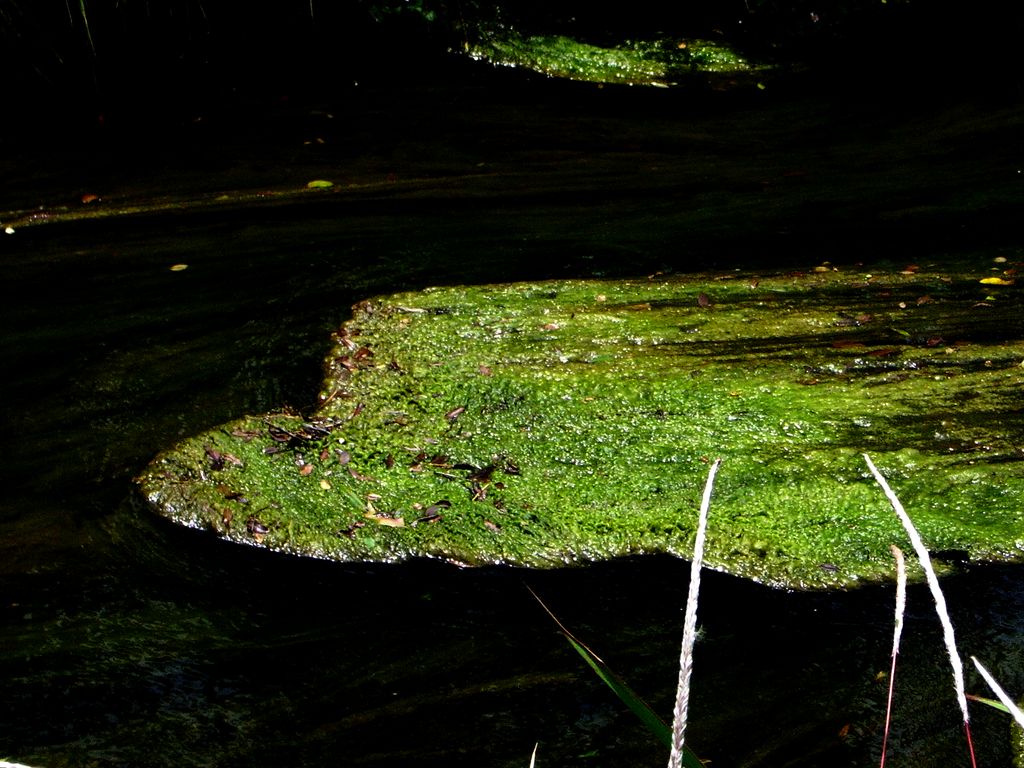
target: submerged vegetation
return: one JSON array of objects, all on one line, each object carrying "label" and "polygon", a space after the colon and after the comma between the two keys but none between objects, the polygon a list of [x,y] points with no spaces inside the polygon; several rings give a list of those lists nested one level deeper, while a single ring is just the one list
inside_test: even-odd
[{"label": "submerged vegetation", "polygon": [[144,493],[161,514],[239,542],[327,559],[391,561],[429,556],[467,565],[498,563],[548,567],[648,552],[689,555],[696,529],[680,508],[696,497],[709,456],[720,453],[733,470],[717,490],[721,523],[708,536],[706,559],[710,567],[784,587],[827,587],[892,578],[889,546],[899,527],[878,503],[857,457],[869,448],[920,511],[919,525],[946,566],[960,559],[1021,559],[1024,498],[1024,426],[1019,415],[1019,388],[1024,379],[1024,321],[1011,264],[993,272],[934,273],[913,266],[887,273],[841,272],[828,267],[791,274],[557,282],[430,289],[363,301],[337,333],[318,412],[308,418],[288,412],[249,417],[185,441],[157,458],[140,479]]}]

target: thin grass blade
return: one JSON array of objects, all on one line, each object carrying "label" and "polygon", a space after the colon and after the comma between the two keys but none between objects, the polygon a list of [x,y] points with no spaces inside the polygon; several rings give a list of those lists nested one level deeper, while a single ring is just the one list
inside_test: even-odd
[{"label": "thin grass blade", "polygon": [[680,768],[683,764],[683,759],[690,690],[690,681],[693,664],[693,650],[696,638],[696,616],[707,523],[710,501],[716,475],[721,462],[720,458],[714,461],[709,469],[700,509],[692,562],[688,595],[684,618],[684,629],[681,647],[677,693],[673,716],[671,751],[668,764],[669,768]]},{"label": "thin grass blade", "polygon": [[[555,615],[533,590],[527,587],[533,596],[553,620],[569,643],[605,684],[646,726],[665,746],[672,746],[672,730],[643,699],[639,696],[617,675],[609,667],[599,656],[575,636]],[[682,765],[686,768],[704,768],[697,756],[687,748],[684,753]]]},{"label": "thin grass blade", "polygon": [[971,735],[964,682],[963,665],[956,646],[954,630],[947,609],[945,600],[927,550],[911,519],[895,494],[868,455],[863,456],[871,473],[884,492],[906,531],[925,574],[927,581],[943,631],[943,636],[953,675],[955,692],[961,712],[972,766],[977,766]]},{"label": "thin grass blade", "polygon": [[967,694],[968,700],[981,703],[998,710],[1006,714],[1011,714],[1010,709],[997,699],[993,699],[972,694]]},{"label": "thin grass blade", "polygon": [[589,652],[587,648],[570,636],[566,635],[567,640],[598,676],[612,691],[647,727],[654,734],[667,746],[671,746],[671,731],[668,725],[637,695],[602,662]]},{"label": "thin grass blade", "polygon": [[999,700],[1020,726],[1024,729],[1024,714],[1016,704],[1005,692],[983,665],[979,661],[975,656],[970,657],[984,679],[989,686],[997,696]]},{"label": "thin grass blade", "polygon": [[880,768],[884,768],[891,720],[896,664],[904,621],[906,598],[906,583],[907,579],[904,554],[897,546],[891,544],[890,548],[896,562],[897,572],[897,584],[895,604],[895,621],[891,659],[886,715],[880,761]]},{"label": "thin grass blade", "polygon": [[80,0],[79,5],[80,13],[89,46],[92,53],[95,56],[96,51],[95,46],[91,32],[88,13],[86,7],[85,0]]}]

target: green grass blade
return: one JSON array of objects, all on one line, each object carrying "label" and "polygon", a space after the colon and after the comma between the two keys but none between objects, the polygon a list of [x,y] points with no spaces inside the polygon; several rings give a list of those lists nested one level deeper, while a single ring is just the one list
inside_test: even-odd
[{"label": "green grass blade", "polygon": [[[671,748],[672,744],[672,733],[670,728],[645,701],[638,696],[623,680],[613,673],[606,663],[593,651],[574,636],[531,588],[527,586],[528,590],[556,624],[563,635],[570,644],[598,676],[612,691],[647,727],[663,744]],[[697,756],[688,748],[684,747],[682,764],[687,768],[704,768]]]},{"label": "green grass blade", "polygon": [[595,657],[590,654],[586,648],[572,637],[566,635],[567,640],[598,676],[627,707],[634,712],[655,736],[667,746],[671,747],[671,728],[641,699],[622,681],[615,676],[608,668]]},{"label": "green grass blade", "polygon": [[88,14],[86,8],[85,0],[80,0],[79,5],[80,9],[80,13],[91,52],[95,55],[96,51],[90,27]]},{"label": "green grass blade", "polygon": [[[672,747],[672,730],[644,700],[639,697],[629,686],[610,670],[607,665],[588,648],[563,630],[564,635],[570,644],[609,688],[647,727],[665,746]],[[698,757],[688,748],[683,746],[682,765],[686,768],[704,768]]]},{"label": "green grass blade", "polygon": [[976,695],[970,694],[965,694],[969,700],[981,703],[1008,714],[1011,714],[1009,708],[1001,702],[997,700]]},{"label": "green grass blade", "polygon": [[996,694],[1000,702],[1007,710],[1021,728],[1024,728],[1024,713],[1014,702],[1005,691],[976,657],[972,656],[971,658],[981,675],[989,686]]}]

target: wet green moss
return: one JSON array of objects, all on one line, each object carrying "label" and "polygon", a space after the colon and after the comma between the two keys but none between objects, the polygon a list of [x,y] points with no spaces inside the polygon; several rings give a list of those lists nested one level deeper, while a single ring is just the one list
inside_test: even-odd
[{"label": "wet green moss", "polygon": [[773,584],[795,587],[840,586],[890,577],[889,544],[904,544],[903,531],[862,460],[864,451],[882,468],[939,559],[1020,559],[1024,551],[1024,430],[1019,395],[1024,376],[1024,315],[1017,286],[980,285],[980,274],[910,272],[868,275],[824,270],[773,276],[740,275],[449,287],[377,298],[359,304],[334,339],[319,411],[311,418],[285,413],[251,417],[185,441],[156,459],[139,481],[154,507],[178,522],[272,549],[341,560],[391,560],[427,556],[468,564],[502,563],[546,567],[648,552],[689,553],[708,461],[723,456],[709,523],[707,561],[713,567]]},{"label": "wet green moss", "polygon": [[590,82],[666,86],[673,85],[695,74],[743,74],[765,69],[764,65],[754,65],[727,45],[709,40],[689,39],[667,39],[648,41],[630,41],[614,47],[601,47],[563,36],[550,35],[525,37],[509,29],[485,31],[468,49],[469,56],[499,65],[527,68],[549,76]]}]

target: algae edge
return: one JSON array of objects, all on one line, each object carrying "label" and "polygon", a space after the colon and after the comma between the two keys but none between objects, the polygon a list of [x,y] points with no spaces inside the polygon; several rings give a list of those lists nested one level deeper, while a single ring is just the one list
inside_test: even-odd
[{"label": "algae edge", "polygon": [[707,566],[779,586],[802,588],[842,586],[890,578],[889,543],[903,543],[900,527],[860,463],[860,451],[868,450],[891,479],[933,550],[976,559],[1021,559],[1024,432],[1015,398],[1024,377],[1018,291],[1003,288],[1000,312],[977,310],[976,276],[928,274],[874,276],[812,273],[758,278],[582,281],[430,289],[363,301],[336,335],[318,411],[309,418],[286,412],[247,417],[182,442],[157,457],[138,480],[145,496],[160,513],[184,525],[210,530],[230,540],[284,552],[344,561],[434,557],[466,565],[503,564],[550,567],[660,551],[686,557],[692,547],[701,479],[715,456],[724,458],[709,529]]}]

